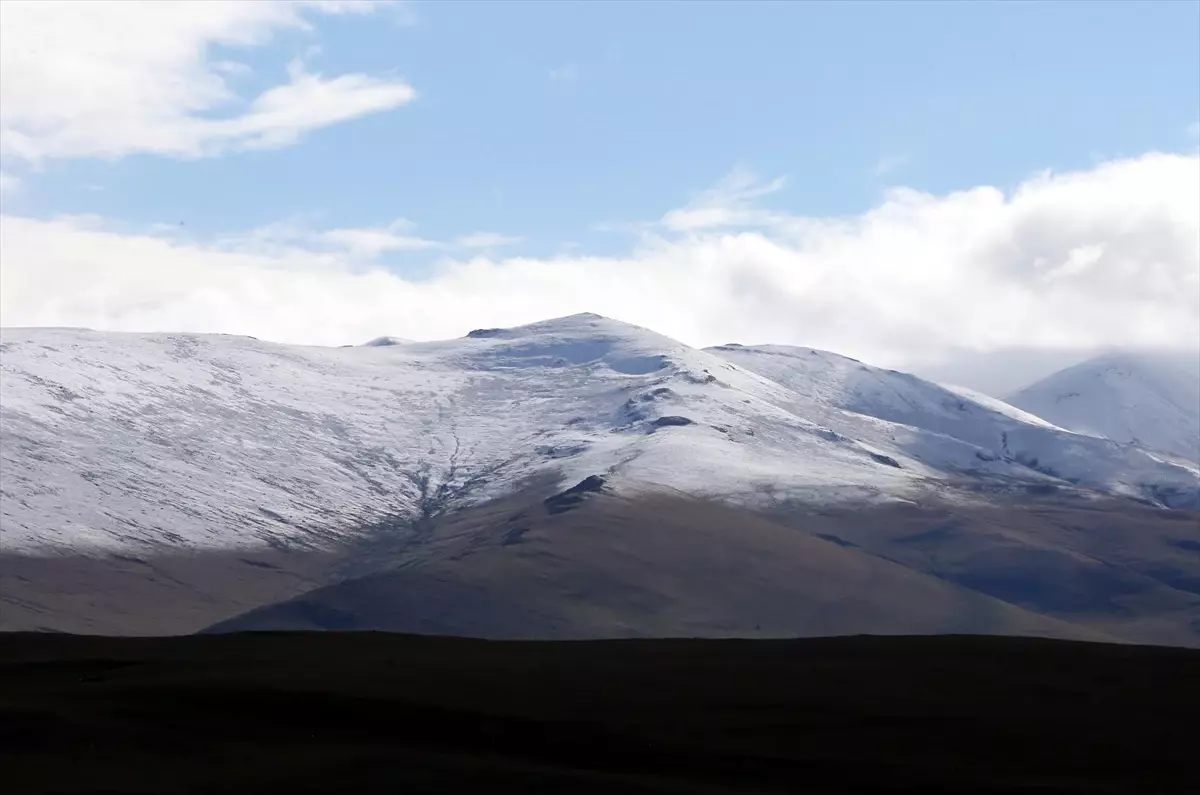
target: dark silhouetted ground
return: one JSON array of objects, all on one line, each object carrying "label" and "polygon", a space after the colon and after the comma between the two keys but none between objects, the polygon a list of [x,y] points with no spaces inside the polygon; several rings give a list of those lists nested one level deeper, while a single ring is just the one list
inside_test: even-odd
[{"label": "dark silhouetted ground", "polygon": [[1200,707],[1200,651],[999,637],[856,637],[802,640],[649,640],[568,642],[496,642],[369,633],[254,633],[149,639],[20,634],[0,635],[0,764],[6,793],[108,793],[398,793],[507,791],[557,793],[785,792],[1098,793],[1200,793],[1196,730]]}]

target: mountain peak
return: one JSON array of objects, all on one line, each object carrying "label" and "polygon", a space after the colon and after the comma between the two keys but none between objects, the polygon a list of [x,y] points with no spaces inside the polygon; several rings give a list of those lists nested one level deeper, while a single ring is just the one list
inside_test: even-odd
[{"label": "mountain peak", "polygon": [[533,334],[558,333],[572,333],[604,331],[634,330],[643,331],[640,327],[593,313],[585,312],[508,327],[497,327],[477,328],[467,333],[465,337],[470,339],[511,338],[526,336]]},{"label": "mountain peak", "polygon": [[677,341],[641,326],[592,313],[580,313],[507,328],[480,328],[470,331],[463,339],[493,342],[485,350],[524,356],[537,352],[563,359],[570,363],[580,363],[606,357],[610,351],[612,355],[632,355],[685,356],[689,353],[696,355],[700,353]]},{"label": "mountain peak", "polygon": [[590,312],[584,312],[535,322],[512,329],[513,331],[526,330],[533,332],[590,332],[625,333],[653,333],[641,326]]},{"label": "mountain peak", "polygon": [[380,336],[362,344],[362,347],[385,347],[408,344],[412,343],[412,340],[405,338],[393,336]]}]

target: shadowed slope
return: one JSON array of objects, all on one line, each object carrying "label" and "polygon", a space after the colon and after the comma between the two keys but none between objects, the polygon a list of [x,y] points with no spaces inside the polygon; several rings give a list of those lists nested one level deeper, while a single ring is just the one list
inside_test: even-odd
[{"label": "shadowed slope", "polygon": [[48,557],[0,556],[0,623],[6,630],[37,629],[106,634],[183,634],[217,624],[221,628],[372,628],[499,637],[746,636],[963,632],[1095,637],[1200,646],[1200,514],[1158,510],[1124,501],[1092,502],[1010,495],[1008,508],[961,502],[851,508],[792,506],[769,515],[674,494],[648,493],[635,497],[609,493],[603,478],[595,477],[557,494],[536,483],[514,495],[423,522],[385,522],[360,529],[353,542],[326,551],[301,548],[183,554]]},{"label": "shadowed slope", "polygon": [[505,638],[573,638],[643,636],[809,636],[862,633],[906,634],[967,632],[1102,638],[1101,634],[1044,617],[902,566],[731,507],[659,493],[632,499],[594,492],[568,510],[558,510],[558,496],[542,504],[507,501],[491,506],[487,515],[472,510],[438,528],[435,542],[392,557],[384,571],[319,589],[220,624],[215,629],[368,629]]}]

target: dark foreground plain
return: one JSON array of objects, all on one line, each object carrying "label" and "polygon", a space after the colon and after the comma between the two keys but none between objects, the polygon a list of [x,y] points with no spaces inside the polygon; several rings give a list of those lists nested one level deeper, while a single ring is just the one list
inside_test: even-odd
[{"label": "dark foreground plain", "polygon": [[567,642],[503,642],[371,633],[241,633],[171,638],[110,638],[44,634],[0,635],[0,761],[6,792],[105,793],[417,793],[504,787],[513,792],[580,793],[782,792],[827,793],[901,791],[955,793],[1193,793],[1200,790],[1195,737],[1200,705],[1200,652],[1184,649],[997,637],[853,637],[798,640],[646,640]]}]

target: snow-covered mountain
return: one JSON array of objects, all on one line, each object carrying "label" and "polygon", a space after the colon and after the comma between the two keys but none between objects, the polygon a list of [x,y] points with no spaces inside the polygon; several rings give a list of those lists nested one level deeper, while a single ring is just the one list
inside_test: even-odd
[{"label": "snow-covered mountain", "polygon": [[1196,504],[1200,471],[1133,447],[1064,430],[1003,403],[819,351],[776,347],[693,349],[647,330],[589,314],[513,328],[478,330],[458,340],[325,348],[288,346],[223,335],[105,333],[74,329],[7,329],[2,336],[0,405],[0,515],[4,551],[267,547],[321,548],[377,521],[422,521],[511,492],[539,477],[566,487],[595,474],[626,494],[659,489],[753,505],[922,499],[925,494],[954,495],[963,483],[1022,483],[1132,496],[1177,505]]},{"label": "snow-covered mountain", "polygon": [[[969,445],[975,459],[1018,464],[1026,470],[1016,476],[1029,477],[1029,469],[1059,479],[1133,496],[1149,491],[1164,496],[1174,485],[1194,493],[1193,468],[1168,466],[1147,451],[1120,446],[1109,440],[1074,433],[1011,405],[962,387],[936,384],[905,373],[874,367],[836,354],[800,347],[729,345],[708,350],[786,387],[793,402],[785,405],[824,426],[883,447],[897,448],[921,462],[931,461],[941,471],[989,475],[997,470],[951,457],[948,439]],[[1192,497],[1185,494],[1181,500],[1190,504]]]},{"label": "snow-covered mountain", "polygon": [[1194,463],[1200,463],[1200,352],[1178,354],[1112,353],[1096,357],[1053,374],[1013,394],[1008,402],[1061,426],[1083,434],[1106,438],[1172,454]]}]

